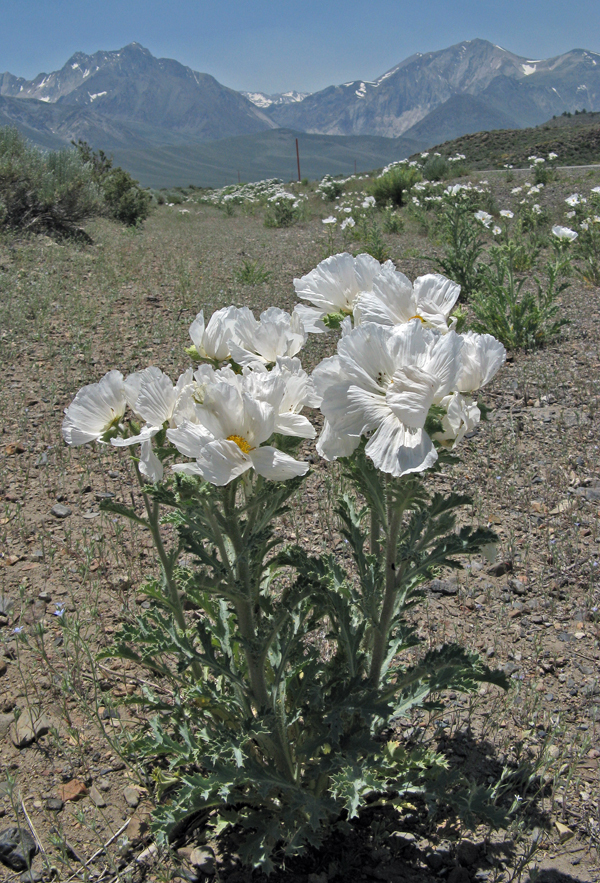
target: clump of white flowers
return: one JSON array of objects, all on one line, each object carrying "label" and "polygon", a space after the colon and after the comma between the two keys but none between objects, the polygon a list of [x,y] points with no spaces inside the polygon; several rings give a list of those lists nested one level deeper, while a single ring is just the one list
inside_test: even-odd
[{"label": "clump of white flowers", "polygon": [[[97,383],[82,388],[66,411],[62,435],[68,444],[77,445],[96,440],[120,447],[140,446],[139,470],[150,482],[163,479],[163,461],[181,454],[189,461],[172,463],[172,470],[198,475],[216,485],[225,485],[251,468],[264,478],[280,481],[306,473],[308,464],[277,448],[277,435],[313,439],[316,430],[301,412],[304,407],[320,407],[326,422],[316,449],[326,459],[349,456],[367,436],[366,453],[378,469],[395,476],[426,470],[437,460],[436,445],[453,446],[479,422],[480,411],[469,395],[488,383],[505,361],[505,348],[490,335],[456,334],[453,313],[461,287],[439,274],[428,274],[411,281],[389,261],[382,264],[367,253],[354,257],[346,252],[326,259],[308,274],[293,281],[298,296],[304,301],[290,314],[274,306],[263,312],[258,320],[248,308],[229,307],[216,311],[206,323],[201,310],[189,329],[193,345],[187,352],[202,365],[186,370],[175,383],[156,366],[127,376],[112,370]],[[325,333],[330,327],[342,327],[336,354],[322,361],[309,378],[298,357],[310,333]],[[559,238],[573,238],[573,232],[556,226],[553,231]],[[434,413],[437,430],[430,435],[425,426]],[[481,211],[476,215],[487,227],[492,217]],[[158,436],[161,450],[151,447]]]}]

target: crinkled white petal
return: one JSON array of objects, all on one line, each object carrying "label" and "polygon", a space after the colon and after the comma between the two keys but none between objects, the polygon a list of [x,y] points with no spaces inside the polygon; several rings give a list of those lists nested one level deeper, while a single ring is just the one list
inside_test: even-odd
[{"label": "crinkled white petal", "polygon": [[271,446],[263,446],[249,452],[249,456],[257,473],[263,477],[275,481],[284,481],[296,476],[304,475],[308,470],[309,464],[303,461],[299,461]]},{"label": "crinkled white petal", "polygon": [[408,427],[419,429],[423,428],[430,408],[433,403],[438,381],[436,377],[415,365],[409,365],[394,372],[393,381],[388,388],[384,402],[397,418]]},{"label": "crinkled white petal", "polygon": [[396,477],[411,473],[425,471],[437,461],[437,454],[429,436],[422,430],[408,430],[393,414],[389,414],[379,427],[377,431],[369,440],[364,451],[377,468]]},{"label": "crinkled white petal", "polygon": [[235,441],[220,438],[207,443],[202,449],[196,459],[196,464],[200,473],[205,480],[217,486],[223,486],[252,468],[253,463],[250,457],[242,451]]},{"label": "crinkled white petal", "polygon": [[351,312],[358,294],[363,291],[370,291],[373,280],[381,271],[381,264],[368,254],[362,254],[355,257],[347,253],[342,253],[327,258],[308,274],[299,279],[293,279],[297,296],[309,301],[315,306],[326,313],[345,311]]},{"label": "crinkled white petal", "polygon": [[195,459],[200,453],[204,446],[214,439],[212,433],[208,432],[205,427],[198,423],[189,423],[184,421],[181,425],[175,428],[171,428],[167,430],[167,437],[176,448],[181,453],[185,456]]},{"label": "crinkled white petal", "polygon": [[142,442],[141,447],[139,467],[141,474],[145,476],[150,482],[154,483],[162,480],[163,476],[163,468],[162,464],[152,449],[152,445],[150,439]]},{"label": "crinkled white petal", "polygon": [[126,397],[123,376],[119,371],[111,370],[97,383],[88,385],[79,390],[73,401],[66,410],[62,426],[63,438],[67,444],[77,446],[99,439],[113,424],[123,416],[126,406]]},{"label": "crinkled white petal", "polygon": [[486,385],[495,375],[506,360],[506,351],[503,345],[490,334],[478,334],[470,331],[461,336],[463,341],[460,357],[460,366],[455,388],[461,392],[470,392],[475,391]]},{"label": "crinkled white petal", "polygon": [[339,433],[333,430],[331,425],[327,419],[325,419],[322,431],[316,445],[317,452],[326,460],[334,460],[340,457],[350,456],[356,449],[360,442],[360,434]]},{"label": "crinkled white petal", "polygon": [[137,444],[147,442],[159,432],[161,427],[159,426],[150,426],[148,425],[143,427],[138,435],[125,438],[121,437],[118,437],[111,439],[111,445],[118,447],[128,447]]}]

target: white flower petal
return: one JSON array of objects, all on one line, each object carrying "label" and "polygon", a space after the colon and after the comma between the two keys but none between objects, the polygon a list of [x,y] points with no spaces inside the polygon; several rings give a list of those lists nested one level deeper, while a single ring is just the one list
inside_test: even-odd
[{"label": "white flower petal", "polygon": [[200,473],[205,480],[217,486],[224,486],[254,466],[251,458],[243,452],[235,441],[224,439],[215,439],[204,446],[196,459],[196,464]]},{"label": "white flower petal", "polygon": [[88,385],[79,390],[70,406],[66,409],[62,427],[63,438],[68,445],[78,446],[98,439],[123,416],[126,406],[126,398],[124,381],[121,372],[112,369],[97,383]]},{"label": "white flower petal", "polygon": [[366,445],[365,452],[372,460],[375,466],[385,472],[397,477],[410,473],[423,471],[433,465],[437,459],[437,454],[431,440],[427,434],[421,430],[408,430],[393,414],[389,414]]},{"label": "white flower petal", "polygon": [[477,334],[473,332],[468,332],[462,336],[463,344],[460,355],[460,366],[455,388],[461,392],[470,392],[475,391],[486,385],[495,375],[506,360],[506,351],[503,345],[490,334]]},{"label": "white flower petal", "polygon": [[162,480],[163,476],[163,467],[160,461],[153,451],[151,441],[147,440],[142,442],[141,449],[139,467],[141,474],[145,476],[150,482],[155,483]]},{"label": "white flower petal", "polygon": [[257,473],[265,478],[275,481],[284,481],[296,476],[304,475],[308,470],[309,466],[307,462],[297,460],[271,446],[262,446],[250,452],[249,456]]}]

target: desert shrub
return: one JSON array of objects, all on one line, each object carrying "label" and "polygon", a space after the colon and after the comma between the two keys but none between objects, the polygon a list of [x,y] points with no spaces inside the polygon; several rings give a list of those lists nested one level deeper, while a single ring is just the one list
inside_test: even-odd
[{"label": "desert shrub", "polygon": [[545,283],[535,278],[536,291],[522,291],[527,280],[525,276],[518,278],[515,263],[519,247],[513,241],[504,246],[492,249],[492,264],[480,272],[480,290],[473,295],[472,303],[475,319],[472,326],[475,331],[492,334],[509,349],[530,349],[543,345],[556,335],[567,322],[566,318],[557,318],[560,308],[557,298],[568,287],[568,283],[558,281],[564,273],[564,261],[558,261],[547,263]]},{"label": "desert shrub", "polygon": [[584,281],[596,286],[600,285],[600,223],[596,222],[592,218],[581,226],[578,237],[575,243],[575,255],[579,260],[579,265],[574,269]]},{"label": "desert shrub", "polygon": [[344,182],[340,180],[335,180],[329,175],[325,175],[318,186],[316,191],[321,195],[324,200],[333,201],[344,192]]},{"label": "desert shrub", "polygon": [[374,181],[372,188],[372,193],[379,207],[383,207],[391,203],[393,206],[400,207],[404,204],[407,195],[415,184],[423,179],[419,170],[414,166],[399,164],[391,168]]},{"label": "desert shrub", "polygon": [[442,156],[430,155],[427,159],[423,167],[423,176],[426,180],[433,181],[441,181],[455,174],[455,170],[451,168],[447,158]]},{"label": "desert shrub", "polygon": [[284,197],[269,202],[269,207],[265,215],[264,223],[266,227],[287,227],[293,225],[299,218],[290,198]]},{"label": "desert shrub", "polygon": [[404,227],[404,221],[398,213],[388,208],[384,213],[383,220],[383,229],[385,233],[397,234],[403,231]]},{"label": "desert shrub", "polygon": [[151,199],[150,195],[140,187],[130,174],[118,167],[111,170],[103,179],[101,183],[102,190],[109,213],[113,218],[128,226],[134,226],[144,221],[149,216]]},{"label": "desert shrub", "polygon": [[0,133],[0,223],[8,227],[36,231],[44,231],[65,234],[72,232],[84,221],[101,212],[103,200],[91,169],[74,150],[63,150],[46,154],[29,145],[20,133],[14,128],[1,128]]},{"label": "desert shrub", "polygon": [[[90,169],[94,180],[100,189],[105,204],[104,213],[116,220],[128,226],[134,226],[142,222],[149,216],[152,199],[151,194],[141,188],[128,172],[119,167],[113,167],[113,161],[101,150],[94,152],[88,143],[81,141],[73,143],[82,162]],[[180,196],[179,201],[184,201]]]}]

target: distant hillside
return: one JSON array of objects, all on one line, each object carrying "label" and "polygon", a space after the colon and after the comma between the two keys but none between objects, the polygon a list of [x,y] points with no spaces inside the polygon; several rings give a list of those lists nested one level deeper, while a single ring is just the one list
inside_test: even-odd
[{"label": "distant hillside", "polygon": [[502,168],[506,165],[525,167],[529,165],[528,157],[535,155],[546,158],[550,152],[557,153],[559,165],[575,165],[600,163],[600,113],[579,113],[570,117],[560,116],[534,128],[481,132],[467,135],[442,143],[430,149],[448,156],[458,153],[464,154],[470,167],[475,169],[492,168]]},{"label": "distant hillside", "polygon": [[164,147],[140,150],[114,149],[113,154],[116,163],[126,169],[145,186],[162,187],[193,184],[199,186],[218,187],[237,182],[239,173],[242,181],[253,181],[274,177],[286,180],[297,179],[295,140],[298,136],[302,176],[315,180],[326,174],[348,175],[368,171],[404,157],[423,147],[418,141],[362,136],[333,136],[309,135],[284,129],[277,129],[269,132],[187,146]]}]

